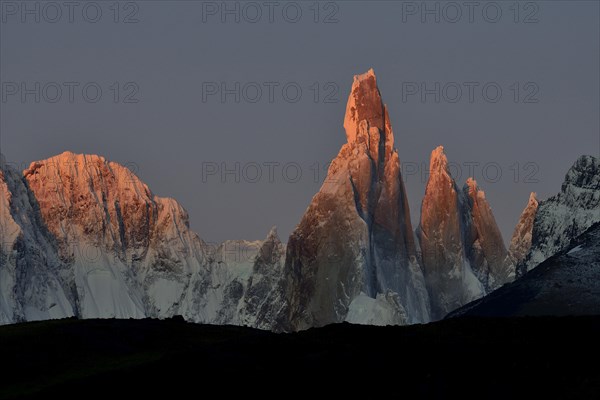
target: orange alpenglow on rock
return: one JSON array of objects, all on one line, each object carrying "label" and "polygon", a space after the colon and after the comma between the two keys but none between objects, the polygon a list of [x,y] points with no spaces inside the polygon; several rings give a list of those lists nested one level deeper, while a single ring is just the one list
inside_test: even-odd
[{"label": "orange alpenglow on rock", "polygon": [[536,193],[532,192],[530,195],[527,205],[521,214],[512,236],[509,251],[511,256],[516,264],[521,263],[527,255],[531,247],[533,226],[535,215],[539,204],[536,197]]},{"label": "orange alpenglow on rock", "polygon": [[299,224],[289,239],[285,269],[288,274],[289,319],[294,330],[347,320],[351,322],[365,323],[363,309],[380,309],[379,318],[369,319],[369,323],[398,324],[429,321],[429,302],[417,256],[407,198],[401,175],[399,158],[394,146],[394,138],[387,109],[382,101],[373,69],[362,75],[355,76],[348,101],[344,123],[347,140],[330,166],[324,185],[315,196]]},{"label": "orange alpenglow on rock", "polygon": [[461,191],[449,172],[448,161],[443,147],[439,146],[431,152],[430,173],[422,203],[420,224],[417,233],[422,254],[422,264],[430,297],[433,319],[441,319],[449,312],[465,304],[482,296],[514,278],[515,267],[507,252],[492,212],[483,191],[479,189],[475,180],[470,177]]}]

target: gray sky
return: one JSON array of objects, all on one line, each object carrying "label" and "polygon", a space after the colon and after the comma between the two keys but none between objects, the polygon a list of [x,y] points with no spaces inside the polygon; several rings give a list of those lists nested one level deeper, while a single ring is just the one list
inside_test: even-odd
[{"label": "gray sky", "polygon": [[[470,9],[460,1],[449,6],[441,2],[320,2],[318,15],[313,2],[280,3],[227,3],[234,14],[223,13],[221,2],[179,1],[121,2],[117,15],[112,2],[81,2],[70,11],[62,2],[49,6],[39,2],[2,2],[0,36],[1,150],[8,161],[24,166],[67,150],[99,154],[132,167],[157,195],[175,197],[190,213],[192,227],[207,241],[239,238],[262,239],[274,224],[285,241],[322,183],[327,166],[346,139],[342,126],[346,102],[353,76],[374,67],[382,95],[390,110],[398,151],[404,166],[413,222],[416,228],[426,176],[420,176],[433,148],[443,144],[461,186],[471,171],[487,195],[505,238],[509,237],[531,191],[536,191],[542,199],[558,192],[565,173],[580,154],[600,154],[599,99],[599,3],[595,1],[544,1],[520,3],[517,12],[512,1],[482,2]],[[92,24],[98,9],[103,14]],[[503,95],[494,103],[498,88]]]}]

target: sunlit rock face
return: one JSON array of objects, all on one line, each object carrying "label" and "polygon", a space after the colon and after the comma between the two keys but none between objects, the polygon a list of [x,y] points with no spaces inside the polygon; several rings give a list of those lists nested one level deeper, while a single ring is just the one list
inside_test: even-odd
[{"label": "sunlit rock face", "polygon": [[546,200],[540,201],[534,220],[532,232],[532,240],[530,252],[520,266],[519,272],[524,273],[532,269],[544,260],[562,250],[574,239],[580,235],[596,222],[600,221],[600,161],[595,156],[581,156],[567,172],[560,193]]},{"label": "sunlit rock face", "polygon": [[246,288],[261,242],[228,241],[215,248],[206,245],[189,227],[187,212],[174,200],[153,195],[147,186],[125,167],[95,155],[78,155],[68,152],[49,159],[33,163],[24,173],[24,179],[39,206],[40,220],[53,238],[60,263],[59,280],[73,293],[71,303],[78,316],[85,318],[106,317],[128,318],[184,316],[189,321],[238,324]]},{"label": "sunlit rock face", "polygon": [[421,219],[417,234],[419,240],[425,277],[430,298],[433,319],[443,318],[447,313],[479,297],[514,278],[514,265],[507,252],[492,212],[483,192],[472,178],[468,180],[463,190],[459,190],[449,171],[447,158],[444,149],[441,145],[431,153],[429,177],[421,210]]},{"label": "sunlit rock face", "polygon": [[58,156],[34,163],[23,173],[39,205],[41,215],[45,224],[56,239],[60,259],[70,267],[63,272],[63,280],[72,283],[76,290],[79,315],[85,318],[100,317],[136,318],[146,316],[168,316],[176,312],[189,276],[198,271],[204,260],[200,240],[188,228],[188,215],[174,200],[153,196],[149,188],[126,168],[96,155],[80,155],[66,152]]},{"label": "sunlit rock face", "polygon": [[[387,110],[382,102],[373,70],[355,77],[348,102],[344,124],[347,140],[330,166],[325,183],[313,198],[301,221],[290,237],[288,241],[284,283],[288,307],[280,313],[280,321],[288,321],[290,329],[302,329],[346,320],[352,302],[360,295],[376,300],[379,294],[398,294],[393,313],[382,313],[383,323],[425,322],[430,319],[428,298],[421,269],[417,257],[405,190],[401,177],[398,155],[394,147],[394,138]],[[353,323],[357,321],[358,312],[352,312]]]},{"label": "sunlit rock face", "polygon": [[432,314],[433,319],[439,319],[449,312],[483,295],[484,291],[483,285],[475,276],[467,258],[465,246],[465,241],[467,234],[471,228],[469,215],[464,212],[466,199],[464,195],[458,188],[448,169],[448,162],[441,145],[432,152],[430,160],[429,177],[421,209],[421,220],[418,230],[418,234],[422,256],[422,261],[431,302]]},{"label": "sunlit rock face", "polygon": [[515,264],[523,262],[531,247],[533,226],[535,216],[537,211],[538,205],[536,194],[532,192],[530,195],[527,205],[521,214],[512,236],[510,245],[509,252]]}]

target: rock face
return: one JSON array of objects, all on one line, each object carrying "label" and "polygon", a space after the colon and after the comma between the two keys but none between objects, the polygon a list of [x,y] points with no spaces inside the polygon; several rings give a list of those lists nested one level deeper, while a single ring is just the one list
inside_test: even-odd
[{"label": "rock face", "polygon": [[17,172],[3,163],[0,166],[0,324],[57,318],[62,318],[74,316],[77,310],[72,306],[73,295],[71,286],[62,284],[60,274],[64,266],[59,259],[54,239],[44,226],[36,199],[32,196],[27,184]]},{"label": "rock face", "polygon": [[488,293],[515,278],[515,265],[510,257],[495,219],[491,208],[485,197],[484,191],[479,188],[475,180],[468,178],[463,190],[467,199],[465,203],[470,210],[470,223],[471,229],[467,236],[466,247],[468,260],[475,274]]},{"label": "rock face", "polygon": [[[405,314],[407,322],[425,322],[430,320],[428,298],[421,269],[417,260],[408,204],[403,183],[391,125],[386,107],[382,103],[375,76],[372,70],[355,78],[347,105],[344,124],[347,140],[330,166],[326,180],[319,192],[314,196],[310,205],[288,242],[284,281],[287,306],[277,319],[289,321],[290,329],[301,329],[343,321],[348,317],[352,302],[359,296],[377,299],[380,294],[396,296],[398,314]],[[395,319],[379,323],[394,323],[399,319]]]},{"label": "rock face", "polygon": [[467,200],[463,192],[459,190],[448,169],[448,162],[441,145],[432,152],[430,160],[429,177],[424,198],[422,203],[420,224],[417,231],[422,255],[423,267],[431,301],[432,315],[433,319],[440,319],[450,311],[483,295],[484,287],[475,275],[468,261],[465,246],[466,237],[471,228],[470,219],[466,207]]},{"label": "rock face", "polygon": [[503,287],[485,297],[467,305],[450,314],[450,317],[465,316],[511,317],[516,316],[553,316],[596,315],[600,314],[600,223],[596,223],[580,236],[572,241],[561,251],[543,262],[535,268],[514,282]]},{"label": "rock face", "polygon": [[447,313],[479,297],[514,278],[514,266],[507,252],[490,207],[485,198],[484,192],[480,190],[474,180],[469,179],[463,189],[459,190],[448,169],[448,163],[443,147],[439,146],[431,153],[429,177],[421,210],[421,221],[417,231],[422,255],[422,261],[431,302],[433,320],[443,318]]},{"label": "rock face", "polygon": [[538,205],[536,194],[532,192],[530,195],[528,202],[519,219],[512,236],[509,252],[515,264],[517,265],[523,261],[527,255],[531,247],[533,226],[535,216],[537,211]]},{"label": "rock face", "polygon": [[73,316],[84,318],[131,318],[184,316],[187,320],[207,323],[238,324],[246,306],[244,297],[255,267],[276,235],[272,232],[266,242],[227,241],[216,247],[209,246],[190,230],[186,211],[174,200],[153,195],[149,188],[125,167],[93,155],[78,155],[67,152],[49,159],[32,163],[21,177],[14,171],[3,167],[0,187],[2,239],[0,273],[0,323]]},{"label": "rock face", "polygon": [[100,317],[137,318],[147,315],[160,317],[172,315],[186,285],[185,277],[199,271],[204,259],[200,241],[187,227],[187,214],[174,200],[155,197],[146,186],[126,168],[97,156],[80,155],[67,152],[50,159],[33,163],[23,174],[40,206],[40,212],[45,224],[56,239],[61,260],[70,267],[64,273],[63,280],[74,284],[77,295],[76,307],[79,315],[85,318]]},{"label": "rock face", "polygon": [[569,170],[562,185],[560,193],[540,203],[533,224],[531,250],[519,269],[523,273],[530,270],[549,257],[563,249],[574,239],[580,235],[596,222],[600,221],[600,163],[597,158],[590,156],[581,156]]},{"label": "rock face", "polygon": [[287,321],[281,321],[277,322],[277,318],[286,305],[285,295],[282,290],[281,281],[285,259],[285,247],[281,242],[277,234],[276,228],[272,228],[266,239],[262,242],[254,260],[252,272],[249,278],[240,314],[240,324],[252,326],[262,329],[284,330],[287,326]]}]

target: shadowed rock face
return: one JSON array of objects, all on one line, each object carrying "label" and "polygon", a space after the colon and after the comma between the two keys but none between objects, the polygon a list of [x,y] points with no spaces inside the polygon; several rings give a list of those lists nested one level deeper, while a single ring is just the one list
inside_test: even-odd
[{"label": "shadowed rock face", "polygon": [[519,219],[512,236],[509,252],[515,264],[521,263],[527,255],[531,247],[533,226],[535,216],[537,211],[538,205],[536,194],[532,192],[530,195],[528,202]]},{"label": "shadowed rock face", "polygon": [[410,322],[429,321],[429,305],[420,266],[418,265],[408,206],[397,153],[393,147],[393,134],[386,107],[382,103],[373,70],[355,77],[348,103],[344,125],[348,142],[342,148],[330,167],[327,178],[319,193],[315,195],[300,223],[290,237],[287,249],[285,282],[289,307],[286,311],[293,330],[343,321],[353,300],[362,293],[372,298],[389,290],[397,294]]},{"label": "shadowed rock face", "polygon": [[420,225],[417,231],[422,255],[422,263],[430,297],[433,319],[443,318],[447,313],[479,297],[514,278],[514,265],[507,252],[492,212],[484,194],[473,179],[469,179],[461,192],[457,186],[449,171],[444,149],[440,146],[433,151],[430,160],[430,174],[422,204]]},{"label": "shadowed rock face", "polygon": [[37,202],[20,174],[0,160],[0,324],[55,318],[64,318],[74,316],[77,310],[72,306],[72,288],[61,283],[60,274],[64,267],[58,256],[55,241],[44,225]]},{"label": "shadowed rock face", "polygon": [[597,158],[590,156],[581,156],[569,170],[562,185],[561,190],[558,194],[546,200],[540,202],[533,222],[531,250],[519,268],[520,274],[532,269],[541,262],[564,248],[575,238],[584,232],[593,224],[600,221],[600,162]]},{"label": "shadowed rock face", "polygon": [[515,266],[507,251],[500,231],[493,215],[492,209],[486,199],[484,191],[479,188],[475,180],[469,178],[464,186],[463,191],[468,200],[467,204],[470,209],[471,227],[466,243],[467,255],[471,266],[475,274],[487,292],[492,291],[515,278]]},{"label": "shadowed rock face", "polygon": [[240,314],[240,321],[243,325],[252,326],[263,329],[270,329],[280,331],[287,327],[287,321],[278,321],[278,314],[285,305],[285,294],[281,285],[282,270],[285,260],[285,247],[278,237],[276,229],[272,228],[267,237],[262,243],[254,262],[252,274],[249,278],[245,295]]}]

